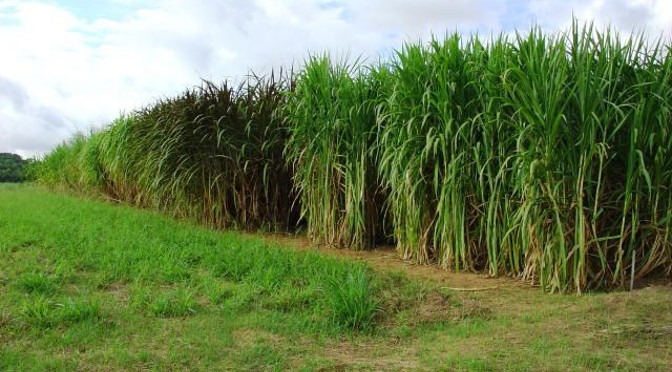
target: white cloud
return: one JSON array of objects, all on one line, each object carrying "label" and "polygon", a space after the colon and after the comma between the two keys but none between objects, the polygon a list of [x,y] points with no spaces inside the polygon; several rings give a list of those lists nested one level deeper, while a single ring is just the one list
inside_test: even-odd
[{"label": "white cloud", "polygon": [[442,29],[468,31],[480,28],[499,29],[500,16],[504,13],[505,1],[465,0],[457,0],[449,2],[438,0],[420,0],[416,1],[394,0],[378,0],[364,1],[350,0],[348,6],[353,15],[353,19],[357,22],[359,27],[366,28],[376,31],[384,30],[390,32],[404,32],[413,37],[419,34],[426,34],[433,30],[442,33]]},{"label": "white cloud", "polygon": [[571,25],[572,16],[583,22],[592,22],[600,28],[610,26],[624,34],[629,34],[633,32],[644,32],[651,37],[656,37],[662,34],[669,36],[672,29],[672,3],[668,0],[592,0],[588,1],[576,0],[557,1],[553,0],[529,0],[531,15],[544,27],[551,29],[565,29]]},{"label": "white cloud", "polygon": [[646,26],[652,33],[669,32],[672,24],[672,3],[668,0],[593,0],[589,1],[521,0],[415,0],[253,0],[168,0],[160,1],[100,0],[94,3],[60,2],[56,0],[0,0],[0,45],[3,55],[0,59],[0,152],[9,151],[29,155],[42,153],[67,138],[75,131],[107,123],[123,111],[132,110],[165,95],[171,95],[199,82],[200,77],[216,80],[244,75],[249,69],[259,71],[300,62],[311,52],[330,51],[335,54],[347,53],[375,58],[378,53],[400,47],[403,40],[427,39],[432,31],[439,35],[446,31],[490,33],[514,28],[527,29],[534,20],[547,29],[563,28],[571,23],[572,14],[582,19],[595,19],[598,24],[610,23],[625,31]]},{"label": "white cloud", "polygon": [[73,125],[61,117],[61,113],[51,107],[44,106],[36,103],[32,100],[22,86],[6,78],[0,77],[0,124],[0,138],[14,145],[13,152],[28,157],[51,147],[53,138],[64,138],[70,135]]}]

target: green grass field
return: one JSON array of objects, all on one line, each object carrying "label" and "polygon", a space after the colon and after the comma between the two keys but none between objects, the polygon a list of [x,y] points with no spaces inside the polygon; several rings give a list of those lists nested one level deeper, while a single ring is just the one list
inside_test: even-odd
[{"label": "green grass field", "polygon": [[649,285],[631,293],[587,294],[583,296],[546,294],[511,281],[497,280],[498,289],[483,291],[457,291],[446,288],[457,274],[445,272],[445,283],[406,277],[402,272],[374,270],[365,263],[269,243],[267,239],[234,232],[215,232],[154,213],[99,201],[80,199],[25,185],[0,185],[0,370],[300,370],[664,370],[672,364],[672,287],[668,284]]}]

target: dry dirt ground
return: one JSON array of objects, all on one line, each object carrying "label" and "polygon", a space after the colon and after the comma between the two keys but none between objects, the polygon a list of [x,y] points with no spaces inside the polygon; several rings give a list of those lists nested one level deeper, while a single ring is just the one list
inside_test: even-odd
[{"label": "dry dirt ground", "polygon": [[453,272],[442,269],[435,265],[418,265],[401,259],[393,246],[379,246],[371,250],[362,250],[358,251],[336,248],[328,246],[317,246],[313,244],[305,237],[298,237],[274,234],[263,235],[267,241],[302,250],[309,250],[338,257],[366,262],[375,269],[382,271],[401,272],[412,278],[431,281],[445,287],[469,291],[481,291],[497,289],[502,286],[517,288],[529,288],[530,285],[508,278],[492,278],[482,274],[466,272]]}]

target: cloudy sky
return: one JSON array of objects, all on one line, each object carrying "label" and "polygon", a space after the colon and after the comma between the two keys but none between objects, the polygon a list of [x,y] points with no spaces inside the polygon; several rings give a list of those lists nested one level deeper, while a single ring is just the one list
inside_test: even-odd
[{"label": "cloudy sky", "polygon": [[121,113],[130,111],[163,96],[170,96],[198,83],[201,77],[212,80],[235,79],[251,69],[257,71],[300,63],[311,52],[329,51],[333,54],[361,56],[374,60],[401,46],[404,41],[426,40],[431,33],[442,34],[446,31],[486,35],[527,29],[534,23],[550,31],[566,29],[574,16],[582,20],[593,20],[599,25],[609,24],[625,33],[644,29],[649,35],[669,37],[672,33],[672,0],[301,0],[0,0],[0,152],[14,152],[26,157],[42,154],[79,131],[86,132],[105,125]]}]

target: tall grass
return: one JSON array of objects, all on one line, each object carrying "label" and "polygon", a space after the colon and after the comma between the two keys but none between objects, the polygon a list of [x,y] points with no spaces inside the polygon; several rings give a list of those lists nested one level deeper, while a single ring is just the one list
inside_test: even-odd
[{"label": "tall grass", "polygon": [[[116,199],[169,212],[182,217],[194,218],[207,224],[220,227],[237,226],[248,228],[287,228],[296,224],[297,214],[292,211],[293,194],[290,171],[285,165],[282,156],[287,131],[277,109],[285,100],[283,92],[287,90],[290,83],[288,75],[280,73],[262,77],[252,75],[237,86],[225,82],[221,87],[205,80],[201,86],[186,91],[177,97],[164,99],[131,114],[119,118],[105,130],[86,139],[82,138],[61,146],[45,159],[45,182],[52,183],[50,174],[80,175],[77,180],[65,180],[68,187],[75,188],[85,186],[99,189]],[[60,165],[61,151],[79,158],[64,163],[76,165],[79,169],[66,170]]]},{"label": "tall grass", "polygon": [[360,248],[373,246],[377,239],[383,238],[382,201],[374,161],[371,150],[376,134],[375,98],[378,93],[377,81],[364,70],[358,61],[351,64],[345,62],[333,63],[327,55],[311,57],[298,75],[296,85],[285,108],[291,134],[286,145],[286,154],[295,171],[295,186],[301,197],[302,212],[307,222],[309,235],[320,243],[342,247]]},{"label": "tall grass", "polygon": [[[468,68],[468,49],[462,49],[460,36],[453,36],[442,43],[435,40],[427,47],[417,44],[406,45],[398,54],[392,66],[393,89],[381,104],[379,150],[379,171],[390,192],[389,202],[394,221],[395,236],[401,253],[406,258],[412,258],[424,264],[440,257],[441,264],[452,265],[459,269],[470,265],[467,211],[470,182],[466,182],[472,175],[467,168],[470,164],[471,154],[467,152],[472,142],[474,119],[481,110],[473,101],[475,96]],[[470,43],[467,48],[476,46]]]},{"label": "tall grass", "polygon": [[391,236],[403,258],[456,270],[486,270],[491,276],[508,275],[537,283],[546,291],[568,291],[620,287],[653,273],[672,274],[672,133],[672,63],[669,43],[646,41],[640,34],[624,38],[609,29],[601,31],[577,23],[566,33],[548,34],[536,29],[510,36],[497,36],[485,41],[456,34],[404,46],[388,61],[371,66],[345,60],[334,62],[327,55],[310,57],[302,70],[292,76],[253,77],[239,86],[206,84],[175,98],[166,99],[117,120],[107,130],[60,145],[44,161],[43,183],[102,190],[113,197],[195,218],[212,225],[258,227],[267,223],[288,229],[296,223],[298,207],[315,242],[354,249],[370,247]]},{"label": "tall grass", "polygon": [[76,189],[80,188],[82,184],[82,164],[80,164],[79,157],[83,150],[87,141],[87,137],[84,134],[78,133],[69,140],[57,146],[47,154],[45,158],[35,163],[31,171],[38,180],[42,183],[49,186]]},{"label": "tall grass", "polygon": [[457,34],[425,45],[405,45],[393,63],[394,88],[382,105],[379,171],[388,188],[398,247],[404,257],[457,269],[487,267],[492,275],[509,274],[537,282],[547,291],[564,291],[618,285],[660,269],[670,272],[672,242],[669,237],[670,199],[669,145],[670,107],[670,57],[660,43],[651,45],[636,35],[624,41],[609,30],[602,32],[576,24],[568,34],[546,35],[536,29],[509,40],[502,36],[484,45],[476,38],[462,41]]}]

